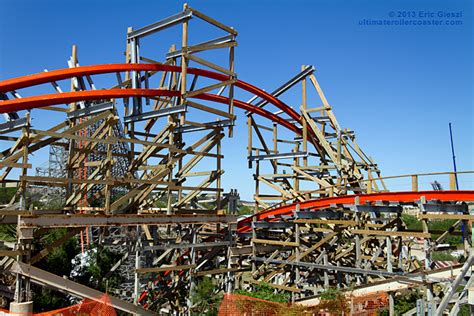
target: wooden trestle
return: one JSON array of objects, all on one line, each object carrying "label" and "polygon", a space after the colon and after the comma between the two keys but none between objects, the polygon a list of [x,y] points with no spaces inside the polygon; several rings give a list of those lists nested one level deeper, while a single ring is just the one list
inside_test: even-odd
[{"label": "wooden trestle", "polygon": [[[463,235],[467,257],[471,218],[466,202],[428,200],[422,195],[409,201],[382,199],[371,203],[360,202],[366,195],[388,192],[387,186],[376,163],[357,143],[354,131],[341,127],[316,78],[314,66],[303,65],[295,76],[270,93],[238,79],[234,59],[237,31],[184,4],[183,12],[142,28],[126,30],[125,64],[80,66],[77,47],[73,46],[68,68],[0,81],[0,109],[7,121],[0,125],[0,184],[16,190],[11,200],[0,208],[0,224],[17,224],[17,241],[11,249],[0,250],[2,274],[12,267],[17,276],[14,300],[20,302],[31,300],[30,278],[44,278],[46,274],[33,266],[70,238],[80,235],[85,252],[99,243],[123,255],[108,274],[120,271],[132,276],[120,287],[108,291],[119,298],[113,303],[127,311],[131,303],[156,311],[183,313],[193,309],[193,288],[203,276],[213,277],[217,292],[264,281],[279,291],[290,291],[295,300],[314,295],[331,285],[345,288],[392,277],[420,283],[427,287],[429,302],[434,301],[430,283],[419,279],[413,273],[432,269],[430,251],[450,234]],[[235,201],[228,203],[234,193],[225,193],[222,187],[223,137],[243,137],[235,134],[236,107],[244,110],[248,129],[247,156],[249,167],[254,169],[255,196],[254,216],[236,223]],[[179,47],[171,43],[164,59],[142,56],[144,39],[170,27],[180,27]],[[191,21],[195,17],[224,35],[199,43],[192,43]],[[32,249],[32,241],[44,231],[60,227],[68,228],[67,234],[44,249]],[[407,204],[419,207],[423,232],[407,231],[400,213]],[[428,221],[441,218],[457,219],[449,233],[428,231]],[[303,208],[304,203],[356,195],[354,202]],[[410,248],[422,239],[427,256],[422,267],[410,255]],[[294,104],[284,103],[284,92],[299,88],[302,97]],[[37,85],[48,85],[52,92],[28,97]],[[38,167],[37,158],[50,154],[50,165],[46,169]],[[87,297],[92,292],[72,283],[76,295]],[[221,65],[204,58],[210,52],[220,55]],[[418,191],[418,175],[411,175],[414,193]],[[249,97],[248,102],[236,98]]]}]

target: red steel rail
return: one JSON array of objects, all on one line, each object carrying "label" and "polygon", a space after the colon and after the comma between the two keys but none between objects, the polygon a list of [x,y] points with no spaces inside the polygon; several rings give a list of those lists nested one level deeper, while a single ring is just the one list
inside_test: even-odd
[{"label": "red steel rail", "polygon": [[[69,68],[39,73],[5,80],[0,82],[0,92],[5,92],[51,82],[71,78],[92,75],[121,72],[126,71],[158,71],[181,72],[181,67],[162,64],[102,64],[104,65],[82,66],[73,68]],[[277,98],[266,92],[244,81],[239,80],[235,82],[235,86],[252,93],[273,104],[286,113],[293,119],[299,120],[300,116],[296,111]],[[231,77],[218,73],[202,69],[194,68],[188,68],[186,73],[205,77],[221,81],[229,80]],[[0,113],[7,112],[1,108],[16,100],[1,101]],[[25,109],[17,103],[16,111]]]},{"label": "red steel rail", "polygon": [[287,205],[272,209],[265,210],[239,221],[238,224],[238,232],[246,232],[251,230],[250,225],[253,219],[260,220],[273,216],[285,215],[289,215],[296,209],[296,205],[299,204],[300,209],[306,209],[311,211],[315,211],[335,205],[349,204],[354,205],[357,196],[360,204],[371,203],[382,201],[406,203],[419,201],[423,196],[426,200],[453,201],[459,201],[463,202],[474,201],[474,190],[464,190],[462,191],[430,191],[408,192],[385,192],[368,194],[348,195],[311,200]]}]

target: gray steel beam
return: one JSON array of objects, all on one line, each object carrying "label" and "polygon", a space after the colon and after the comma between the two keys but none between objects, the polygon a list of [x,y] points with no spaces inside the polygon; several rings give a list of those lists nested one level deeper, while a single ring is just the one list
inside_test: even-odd
[{"label": "gray steel beam", "polygon": [[270,259],[259,257],[252,257],[252,260],[260,262],[266,262],[270,264],[282,264],[294,266],[299,266],[324,270],[338,271],[357,274],[363,274],[374,275],[384,277],[394,277],[417,278],[423,278],[423,276],[416,274],[411,274],[400,272],[392,272],[371,270],[367,270],[358,268],[354,268],[342,266],[326,265],[318,264],[307,262],[282,260]]},{"label": "gray steel beam", "polygon": [[22,118],[11,121],[4,123],[0,124],[0,134],[11,132],[22,128],[27,126],[28,125],[28,121],[26,117],[24,118]]},{"label": "gray steel beam", "polygon": [[[288,90],[302,80],[313,73],[315,70],[314,66],[310,65],[311,66],[308,66],[302,71],[298,74],[286,82],[281,86],[275,90],[271,93],[274,97],[277,97]],[[255,105],[261,108],[269,102],[265,100],[262,100]]]},{"label": "gray steel beam", "polygon": [[66,215],[62,214],[56,215],[44,215],[38,216],[34,215],[28,216],[20,216],[19,228],[43,227],[47,228],[68,227],[103,226],[125,226],[148,225],[194,224],[217,223],[223,223],[236,222],[238,216],[230,215],[168,215],[146,214],[125,214],[107,215],[73,214]]},{"label": "gray steel beam", "polygon": [[185,105],[178,105],[180,106],[175,106],[167,108],[157,110],[143,113],[137,115],[133,115],[124,117],[124,123],[128,123],[141,121],[170,115],[175,114],[182,113],[187,111],[187,106]]},{"label": "gray steel beam", "polygon": [[342,219],[344,215],[345,214],[341,211],[335,211],[328,209],[324,209],[320,210],[316,211],[318,212],[312,211],[300,211],[298,212],[294,211],[296,218],[301,219],[313,219],[317,218],[336,219]]},{"label": "gray steel beam", "polygon": [[135,38],[139,38],[144,37],[165,29],[173,26],[191,18],[192,18],[192,11],[188,10],[179,13],[152,24],[131,32],[127,36],[128,40]]},{"label": "gray steel beam", "polygon": [[[277,97],[283,93],[288,90],[302,80],[313,73],[315,70],[314,66],[310,65],[311,66],[308,66],[302,71],[292,78],[276,89],[271,93],[272,96]],[[265,106],[268,102],[267,100],[260,100],[256,105],[257,107],[261,107]],[[252,103],[254,101],[259,97],[255,96],[253,98],[248,101],[248,103]],[[247,115],[251,112],[246,112]]]},{"label": "gray steel beam", "polygon": [[[6,121],[10,121],[19,119],[19,114],[18,116],[17,112],[12,112],[8,113],[3,113],[4,118],[5,116]],[[8,95],[4,93],[0,93],[0,100],[9,100]]]},{"label": "gray steel beam", "polygon": [[218,121],[205,123],[201,124],[206,126],[186,126],[178,127],[173,130],[174,133],[185,133],[198,131],[219,127],[223,128],[226,127],[233,126],[234,124],[232,120],[221,120],[223,121]]},{"label": "gray steel beam", "polygon": [[354,205],[353,207],[355,212],[372,212],[393,213],[401,213],[402,211],[402,207],[400,206],[393,206],[373,205]]},{"label": "gray steel beam", "polygon": [[438,308],[436,312],[436,315],[442,315],[444,314],[444,310],[448,307],[448,305],[461,284],[466,274],[471,268],[474,262],[474,255],[472,254],[471,254],[466,261],[463,266],[460,273],[457,276],[453,282],[445,295],[441,301]]},{"label": "gray steel beam", "polygon": [[179,244],[173,243],[168,243],[161,245],[150,246],[146,246],[142,247],[142,251],[160,250],[173,249],[204,248],[222,247],[235,246],[235,243],[228,241],[224,241],[226,242],[214,242],[192,243],[183,243]]},{"label": "gray steel beam", "polygon": [[99,104],[90,106],[90,107],[80,109],[70,112],[67,113],[67,118],[69,119],[73,119],[86,116],[92,115],[103,112],[107,110],[111,110],[114,109],[114,104],[111,102],[106,102]]},{"label": "gray steel beam", "polygon": [[269,160],[282,159],[284,159],[303,158],[308,156],[308,152],[291,152],[289,153],[283,153],[275,154],[261,155],[251,156],[247,158],[251,161]]},{"label": "gray steel beam", "polygon": [[444,204],[430,203],[426,203],[428,204],[423,204],[423,207],[426,212],[440,212],[459,213],[463,213],[468,211],[468,205],[466,204]]},{"label": "gray steel beam", "polygon": [[282,222],[284,221],[276,222],[268,222],[260,221],[258,222],[254,222],[253,224],[254,228],[266,228],[264,229],[272,228],[276,229],[281,228],[290,228],[294,227],[294,223],[292,222]]},{"label": "gray steel beam", "polygon": [[[228,35],[226,36],[220,37],[215,39],[204,42],[199,43],[188,47],[187,50],[188,53],[195,51],[192,49],[196,46],[207,45],[215,45],[227,43],[235,41],[233,40],[234,36],[232,35]],[[180,57],[182,53],[181,49],[166,54],[166,59],[174,58],[176,57]]]},{"label": "gray steel beam", "polygon": [[[104,294],[104,293],[51,273],[24,263],[16,262],[11,267],[12,272],[17,273],[35,280],[42,284],[61,290],[80,298],[85,298],[95,300],[100,299]],[[157,315],[154,312],[148,311],[141,307],[119,299],[113,296],[109,295],[110,303],[113,307],[122,311],[139,315]]]}]

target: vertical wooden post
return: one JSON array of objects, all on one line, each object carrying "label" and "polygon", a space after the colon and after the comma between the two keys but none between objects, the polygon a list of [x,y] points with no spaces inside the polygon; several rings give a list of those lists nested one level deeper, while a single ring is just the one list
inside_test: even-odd
[{"label": "vertical wooden post", "polygon": [[[131,60],[130,55],[131,54],[129,41],[127,41],[125,56],[125,63],[129,64]],[[125,100],[124,98],[124,115],[125,117],[129,115],[129,101],[127,97]],[[125,73],[125,82],[129,82],[127,81],[130,80],[130,72],[128,71],[126,72]],[[128,124],[124,124],[124,133],[128,135]],[[128,27],[127,31],[127,35],[131,33],[134,29],[132,27]],[[129,83],[127,83],[126,86],[129,86]]]},{"label": "vertical wooden post", "polygon": [[[299,187],[299,181],[298,176],[299,174],[294,170],[293,169],[293,174],[294,180],[293,187],[295,191],[299,192],[300,188]],[[294,165],[295,167],[299,167],[299,158],[294,158]],[[298,153],[300,144],[298,143],[296,143],[294,151]]]},{"label": "vertical wooden post", "polygon": [[251,263],[252,273],[251,272],[252,279],[255,275],[256,269],[256,261],[254,260],[256,256],[256,247],[254,241],[257,237],[255,229],[255,226],[256,216],[252,217],[251,227],[252,229],[252,237],[251,241],[252,253]]},{"label": "vertical wooden post", "polygon": [[[229,108],[228,110],[229,114],[233,115],[234,113],[234,85],[233,83],[229,85],[229,95],[228,93],[229,101]],[[234,57],[234,46],[229,47],[229,70],[233,73],[235,72]],[[229,126],[229,138],[233,137],[233,126]],[[232,41],[235,41],[235,36],[232,36]],[[234,75],[229,79],[235,79],[235,75]]]},{"label": "vertical wooden post", "polygon": [[456,190],[456,173],[450,173],[449,176],[449,182],[450,190]]},{"label": "vertical wooden post", "polygon": [[[308,138],[307,123],[303,116],[302,117],[302,140],[303,152],[307,152],[308,150]],[[302,107],[305,112],[307,108],[307,82],[306,77],[302,79]],[[305,157],[303,159],[303,163],[304,167],[308,167],[308,159],[309,158]],[[306,67],[303,64],[301,67],[302,72]]]},{"label": "vertical wooden post", "polygon": [[[187,82],[186,80],[187,76],[187,60],[188,48],[187,50],[188,42],[188,20],[184,20],[182,27],[182,46],[181,69],[181,104],[186,104]],[[185,113],[182,113],[180,117],[181,121],[180,122],[183,126],[185,122]],[[188,10],[188,5],[186,2],[183,6],[183,11]]]},{"label": "vertical wooden post", "polygon": [[[356,233],[354,237],[355,238],[356,262],[356,267],[360,269],[361,261],[361,251],[360,236]],[[359,212],[357,208],[359,204],[359,196],[357,196],[356,195],[354,204],[355,208],[355,217],[356,225],[357,229],[360,229],[360,221]]]},{"label": "vertical wooden post", "polygon": [[[107,183],[106,182],[105,189],[105,214],[109,215],[110,211],[110,206],[112,190],[111,191],[111,186],[109,182],[112,176],[113,157],[112,154],[112,144],[107,144],[107,158],[106,175],[105,179]],[[113,126],[109,124],[108,129],[108,135],[111,139],[113,136]]]},{"label": "vertical wooden post", "polygon": [[389,272],[393,272],[392,257],[392,243],[391,238],[392,237],[388,236],[386,238],[387,257],[387,271]]},{"label": "vertical wooden post", "polygon": [[138,225],[137,224],[136,229],[135,260],[135,271],[134,278],[135,276],[134,289],[134,294],[133,301],[134,299],[134,304],[137,305],[139,304],[139,295],[140,283],[138,270],[140,267],[140,248],[141,244],[140,235],[140,226]]},{"label": "vertical wooden post", "polygon": [[[258,213],[259,209],[259,203],[257,199],[259,196],[259,182],[260,182],[258,178],[259,178],[260,162],[258,159],[256,162],[255,180],[255,196],[254,200],[256,201],[254,209],[254,214]],[[256,155],[258,156],[260,152],[259,149],[256,149]]]},{"label": "vertical wooden post", "polygon": [[[300,231],[299,224],[295,222],[295,244],[296,242],[295,251],[295,261],[298,263],[300,260]],[[300,279],[300,270],[298,265],[296,265],[295,268],[295,285],[294,285],[297,289]],[[296,204],[296,212],[300,212],[300,204]],[[295,297],[296,293],[292,292],[292,298],[293,302],[295,301]]]},{"label": "vertical wooden post", "polygon": [[370,194],[372,193],[373,185],[373,181],[371,173],[368,174],[367,189],[367,193]]},{"label": "vertical wooden post", "polygon": [[[69,142],[68,154],[67,171],[67,178],[71,180],[74,176],[74,167],[71,162],[74,155],[75,149],[75,143],[74,139],[70,139]],[[77,63],[77,46],[73,44],[72,48],[71,61],[74,68]],[[74,188],[72,183],[68,183],[66,189],[66,201],[72,193]],[[71,78],[70,88],[71,92],[76,91],[76,87],[74,81],[75,83],[76,78]],[[77,103],[74,102],[69,105],[69,111],[75,111],[77,108]],[[74,127],[76,121],[74,118],[70,122],[70,127]]]},{"label": "vertical wooden post", "polygon": [[[220,172],[222,167],[221,164],[221,157],[220,159],[221,153],[221,138],[219,138],[216,145],[216,152],[217,156],[216,161],[216,173],[217,171],[216,187],[217,191],[216,192],[216,211],[220,211],[222,206],[221,203],[221,190],[220,192],[221,186],[221,174]],[[217,133],[221,134],[222,132],[223,131],[219,128]]]},{"label": "vertical wooden post", "polygon": [[[173,131],[174,125],[172,116],[168,116],[168,127],[170,131],[168,138],[168,143],[171,147],[174,143],[174,136]],[[168,182],[172,182],[173,178],[173,167],[171,163],[171,162],[173,158],[173,154],[171,150],[169,150],[168,157]],[[171,215],[172,213],[172,191],[169,185],[168,184],[167,197],[167,215]]]},{"label": "vertical wooden post", "polygon": [[[329,278],[328,274],[327,269],[324,269],[324,273],[323,271],[324,277],[324,287],[327,288],[329,287]],[[326,267],[328,264],[328,256],[326,252],[326,250],[324,250],[323,259],[323,263]]]},{"label": "vertical wooden post", "polygon": [[[338,131],[337,140],[337,164],[340,165],[341,165],[342,151],[342,134],[341,130]],[[370,174],[370,170],[368,173]]]},{"label": "vertical wooden post", "polygon": [[[193,304],[193,298],[192,296],[195,285],[194,268],[190,268],[189,271],[190,276],[189,277],[189,283],[188,304],[188,312],[190,316],[191,314],[191,308]],[[191,225],[192,241],[193,245],[197,244],[197,233],[195,225]],[[196,252],[195,247],[191,247],[191,251],[190,255],[191,261],[191,266],[194,266],[196,262]]]},{"label": "vertical wooden post", "polygon": [[418,190],[418,175],[413,175],[411,176],[412,180],[412,192],[417,192]]},{"label": "vertical wooden post", "polygon": [[[431,270],[432,255],[431,244],[431,240],[428,238],[424,238],[424,248],[425,254],[424,267],[425,271]],[[434,305],[433,286],[432,284],[427,284],[426,289],[426,297],[428,305],[428,315],[432,315],[436,309]],[[419,205],[421,214],[426,214],[426,212],[423,205],[426,203],[426,197],[422,195],[421,200]],[[423,233],[429,233],[428,221],[425,217],[422,221],[422,225]]]},{"label": "vertical wooden post", "polygon": [[249,168],[252,168],[252,162],[250,159],[250,158],[252,155],[253,150],[252,149],[252,135],[253,131],[252,126],[252,119],[251,115],[248,115],[247,120],[248,141],[247,146],[247,153],[249,161]]},{"label": "vertical wooden post", "polygon": [[[22,163],[23,163],[22,174],[23,177],[27,177],[28,167],[27,169],[28,159],[28,150],[30,135],[30,112],[27,112],[26,115],[27,122],[27,126],[22,129],[22,136],[21,136],[24,140],[22,148],[23,152]],[[21,198],[20,206],[22,210],[27,210],[27,181],[23,179],[21,182],[21,195],[20,200]]]},{"label": "vertical wooden post", "polygon": [[[273,148],[274,154],[277,154],[278,152],[278,139],[277,124],[275,123],[273,123]],[[274,164],[274,172],[275,174],[278,173],[278,169],[277,164]]]}]

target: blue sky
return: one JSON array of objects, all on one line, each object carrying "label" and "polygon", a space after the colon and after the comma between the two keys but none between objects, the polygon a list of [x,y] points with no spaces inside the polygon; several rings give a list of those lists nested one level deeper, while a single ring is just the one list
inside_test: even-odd
[{"label": "blue sky", "polygon": [[[187,1],[191,6],[237,29],[236,70],[240,78],[270,91],[295,74],[304,63],[316,66],[316,75],[341,125],[355,130],[360,144],[378,163],[384,175],[444,171],[452,170],[448,123],[453,122],[458,170],[473,170],[474,121],[473,94],[472,1],[407,0],[403,1],[218,1],[203,1]],[[184,1],[21,1],[0,0],[0,80],[50,69],[64,68],[73,43],[79,45],[79,56],[81,65],[122,62],[127,26],[141,27],[180,11]],[[249,199],[253,191],[253,181],[245,159],[246,131],[243,113],[238,112],[240,119],[234,140],[223,145],[226,188],[237,187],[243,197]],[[391,19],[389,14],[402,14],[422,11],[435,14],[439,12],[462,12],[461,25],[420,26],[416,25],[391,26],[359,25],[360,20]],[[473,188],[472,177],[461,184],[462,188]],[[171,32],[163,37],[163,41],[174,37]],[[196,34],[190,33],[191,42]]]}]

